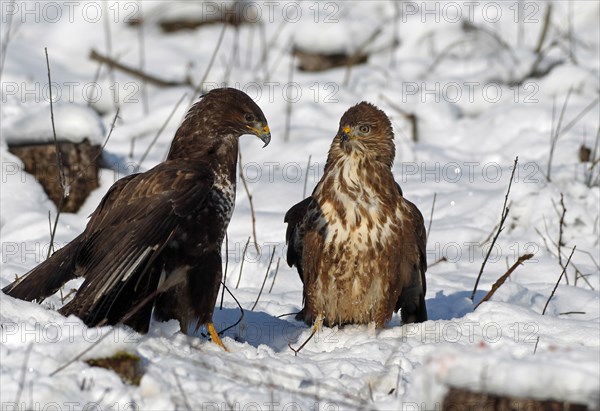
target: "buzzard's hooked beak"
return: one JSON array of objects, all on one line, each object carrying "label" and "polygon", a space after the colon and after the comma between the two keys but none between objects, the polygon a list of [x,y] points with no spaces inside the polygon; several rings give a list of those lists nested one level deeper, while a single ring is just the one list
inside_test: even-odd
[{"label": "buzzard's hooked beak", "polygon": [[340,136],[341,134],[341,143],[344,144],[351,139],[350,134],[350,127],[346,126],[342,129]]},{"label": "buzzard's hooked beak", "polygon": [[255,135],[262,140],[264,144],[263,148],[267,146],[270,143],[271,139],[271,135],[270,130],[268,125],[257,124],[257,126],[255,127],[249,127],[254,135]]}]

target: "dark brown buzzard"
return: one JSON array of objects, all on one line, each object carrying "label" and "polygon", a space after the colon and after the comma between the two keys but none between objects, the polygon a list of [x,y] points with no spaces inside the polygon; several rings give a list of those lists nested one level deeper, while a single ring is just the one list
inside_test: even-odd
[{"label": "dark brown buzzard", "polygon": [[426,239],[423,217],[415,205],[405,199],[399,186],[395,181],[391,169],[395,154],[394,136],[391,123],[385,113],[370,103],[362,102],[347,111],[341,119],[339,129],[330,148],[323,176],[310,196],[290,209],[285,216],[288,264],[296,266],[303,284],[303,308],[297,318],[311,324],[321,316],[325,325],[362,324],[373,323],[381,328],[400,308],[403,323],[420,322],[427,320],[425,301]]},{"label": "dark brown buzzard", "polygon": [[[200,325],[207,324],[213,338],[220,343],[212,325],[212,316],[221,279],[221,245],[234,208],[239,136],[253,133],[267,145],[270,140],[270,132],[263,111],[244,93],[234,89],[214,89],[203,96],[189,111],[174,137],[167,159],[148,171],[122,178],[111,187],[93,214],[84,232],[18,281],[4,288],[4,293],[21,299],[41,301],[54,293],[67,281],[77,277],[85,278],[75,297],[59,311],[65,315],[73,314],[83,319],[87,325],[115,324],[125,319],[125,323],[141,332],[147,332],[153,307],[157,320],[179,319],[183,333],[194,332]],[[155,298],[150,298],[163,283],[176,284]]]}]

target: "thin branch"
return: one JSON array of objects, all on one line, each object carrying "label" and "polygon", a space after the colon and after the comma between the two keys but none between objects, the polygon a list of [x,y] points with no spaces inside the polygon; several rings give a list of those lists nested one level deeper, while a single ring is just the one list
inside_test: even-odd
[{"label": "thin branch", "polygon": [[279,268],[280,262],[281,257],[278,257],[278,260],[277,260],[275,272],[273,280],[269,290],[269,292],[270,294],[273,288],[277,277],[277,276]]},{"label": "thin branch", "polygon": [[243,169],[242,158],[242,153],[240,148],[238,152],[239,161],[238,159],[239,165],[239,175],[243,184],[249,203],[251,214],[252,230],[252,234],[254,241],[254,245],[257,253],[260,253],[256,232],[256,221],[254,207],[253,202],[253,198],[249,190]]},{"label": "thin branch", "polygon": [[19,388],[17,392],[16,397],[15,404],[20,404],[20,400],[22,393],[24,389],[25,381],[26,377],[27,367],[32,349],[33,347],[33,342],[31,342],[28,347],[26,351],[25,357],[21,371],[21,378],[19,382]]},{"label": "thin branch", "polygon": [[175,371],[173,369],[173,373],[178,387],[181,393],[186,410],[191,411],[192,409],[188,401],[187,396],[183,388],[179,379],[179,377]]},{"label": "thin branch", "polygon": [[[145,65],[145,46],[144,23],[142,11],[142,0],[137,4],[138,8],[138,16],[140,23],[138,28],[139,54],[139,71],[144,73]],[[142,95],[142,101],[143,111],[146,116],[149,112],[149,108],[147,84],[147,80],[142,78],[142,85],[141,89]],[[136,138],[132,138],[132,146],[134,143]]]},{"label": "thin branch", "polygon": [[236,326],[243,320],[245,313],[240,303],[235,296],[226,285],[222,282],[223,286],[234,300],[238,306],[239,308],[241,313],[239,319],[233,324],[227,327],[223,330],[219,332],[219,335],[223,335],[224,333],[230,329],[234,328]]},{"label": "thin branch", "polygon": [[[226,231],[225,236],[225,249],[226,253],[225,260],[225,266],[224,271],[223,284],[226,284],[227,276],[229,255],[228,246],[228,234]],[[220,307],[219,310],[222,310],[223,304],[224,295],[225,287],[222,288],[220,303]]]},{"label": "thin branch", "polygon": [[519,257],[517,261],[495,282],[491,289],[479,303],[475,306],[474,311],[484,302],[489,300],[493,295],[504,283],[512,273],[520,265],[534,256],[535,255],[530,253]]},{"label": "thin branch", "polygon": [[[547,173],[546,177],[548,182],[552,181],[551,180],[551,169],[552,161],[556,145],[560,136],[562,123],[566,109],[567,108],[569,99],[572,92],[572,87],[570,87],[562,107],[557,126],[555,130],[553,136],[551,133],[551,144],[549,156],[547,169]],[[553,108],[553,118],[554,116],[554,106]]]},{"label": "thin branch", "polygon": [[542,314],[543,315],[545,315],[545,313],[550,301],[554,295],[562,278],[562,277],[566,272],[566,270],[570,262],[576,248],[576,246],[574,246],[561,273],[543,309]]},{"label": "thin branch", "polygon": [[320,326],[321,319],[320,315],[315,322],[315,324],[309,337],[296,349],[294,349],[291,345],[291,343],[288,343],[288,347],[294,352],[294,356],[297,356],[298,354],[307,344],[314,336],[317,332]]},{"label": "thin branch", "polygon": [[407,112],[399,106],[393,102],[386,96],[384,94],[380,94],[380,98],[386,102],[392,109],[396,111],[404,117],[410,123],[411,127],[411,131],[412,141],[416,143],[419,141],[418,124],[418,119],[416,114]]},{"label": "thin branch", "polygon": [[187,96],[187,92],[182,95],[177,103],[158,131],[151,142],[148,146],[138,162],[135,169],[136,173],[138,171],[152,148],[164,130],[176,111],[183,100]]},{"label": "thin branch", "polygon": [[306,172],[303,189],[303,193],[302,197],[303,199],[306,198],[306,193],[307,185],[309,170],[311,165],[311,161],[312,155],[309,155],[307,165]]},{"label": "thin branch", "polygon": [[[6,32],[1,46],[0,59],[0,80],[2,77],[3,69],[5,61],[8,46],[10,42],[11,38],[12,14],[13,13],[7,13],[6,17],[5,30]],[[14,0],[12,0],[9,6],[14,8]]]},{"label": "thin branch", "polygon": [[[560,216],[559,227],[559,236],[557,244],[557,251],[558,257],[560,268],[564,268],[562,261],[562,253],[561,249],[563,242],[563,233],[564,221],[566,210],[564,203],[564,196],[562,192],[560,195],[560,203],[562,208],[562,212]],[[567,285],[569,284],[568,277],[569,276],[565,276],[566,281]]]},{"label": "thin branch", "polygon": [[561,136],[567,132],[584,116],[600,101],[600,98],[597,97],[589,104],[570,122],[560,131],[560,136]]},{"label": "thin branch", "polygon": [[51,235],[50,240],[50,244],[48,249],[47,258],[49,258],[54,247],[54,240],[58,223],[65,199],[68,196],[64,172],[62,165],[62,160],[60,148],[57,139],[54,117],[52,91],[51,72],[47,48],[44,48],[45,52],[47,67],[49,91],[50,108],[52,128],[56,154],[57,168],[60,186],[62,191],[62,195],[57,208],[57,213]]},{"label": "thin branch", "polygon": [[515,159],[509,183],[504,202],[499,226],[495,236],[494,237],[482,264],[475,283],[474,288],[470,297],[471,301],[473,301],[475,296],[476,290],[486,264],[497,239],[498,239],[499,235],[503,229],[504,222],[506,221],[509,211],[507,204],[515,172],[517,168],[518,164],[518,155]]},{"label": "thin branch", "polygon": [[[110,59],[112,55],[112,36],[109,21],[109,17],[108,2],[104,1],[103,4],[103,13],[104,11],[103,26],[104,30],[106,51]],[[112,87],[111,87],[114,106],[115,110],[119,108],[119,101],[116,86],[117,85],[116,80],[115,73],[113,67],[109,65],[108,73],[110,84],[111,82]]]},{"label": "thin branch", "polygon": [[245,259],[246,253],[251,237],[249,236],[247,241],[244,247],[243,251],[242,260],[240,266],[240,270],[237,282],[235,288],[238,289],[241,280],[243,269],[243,267]]},{"label": "thin branch", "polygon": [[383,23],[362,43],[358,47],[352,55],[348,57],[346,67],[346,71],[344,76],[343,85],[347,87],[350,81],[351,73],[352,66],[362,59],[364,55],[364,50],[372,43],[373,43],[382,32]]},{"label": "thin branch", "polygon": [[547,5],[544,21],[540,35],[537,45],[535,49],[535,54],[539,54],[543,46],[548,30],[550,23],[552,12],[552,3],[548,1]]},{"label": "thin branch", "polygon": [[442,256],[441,258],[434,262],[428,265],[428,269],[440,263],[448,261],[446,256]]},{"label": "thin branch", "polygon": [[428,227],[426,234],[426,245],[428,241],[428,240],[431,230],[434,212],[437,194],[438,193],[434,193],[434,195],[431,209]]},{"label": "thin branch", "polygon": [[[284,142],[289,142],[291,124],[292,110],[292,101],[290,96],[283,96],[286,97],[286,110],[285,125],[284,138]],[[290,56],[290,64],[288,70],[288,84],[292,84],[293,80],[294,64],[295,59],[293,53]],[[287,90],[291,90],[292,88],[288,86]]]},{"label": "thin branch", "polygon": [[111,58],[103,55],[92,49],[89,56],[90,59],[107,65],[108,67],[116,69],[147,82],[149,84],[159,87],[188,86],[192,85],[187,81],[168,81],[146,73],[142,72],[138,69],[126,65],[118,62]]},{"label": "thin branch", "polygon": [[201,93],[203,89],[206,80],[211,70],[218,52],[222,43],[227,26],[227,24],[223,24],[223,26],[213,52],[213,53],[201,80],[198,84],[194,89],[194,92],[191,97],[190,103],[191,105],[197,95]]},{"label": "thin branch", "polygon": [[274,245],[273,249],[267,269],[265,275],[264,279],[256,299],[250,311],[254,311],[263,291],[269,272],[274,256],[277,247],[275,246]]}]

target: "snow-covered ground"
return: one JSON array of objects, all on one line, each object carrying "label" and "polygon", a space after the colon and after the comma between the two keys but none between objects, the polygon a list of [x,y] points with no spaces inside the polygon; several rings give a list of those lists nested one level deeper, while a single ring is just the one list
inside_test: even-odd
[{"label": "snow-covered ground", "polygon": [[[64,304],[58,294],[38,305],[0,295],[0,399],[3,409],[309,409],[438,409],[449,386],[512,396],[567,400],[600,409],[600,261],[599,248],[600,216],[599,167],[578,160],[582,143],[594,150],[599,128],[600,3],[593,1],[553,2],[541,54],[536,52],[550,2],[516,1],[466,2],[269,2],[241,3],[247,18],[265,23],[226,29],[204,87],[228,85],[245,90],[261,105],[272,129],[273,141],[265,150],[253,136],[242,137],[243,165],[254,202],[259,252],[248,246],[241,278],[242,251],[252,231],[250,207],[241,183],[238,187],[236,208],[228,233],[227,284],[244,309],[243,321],[225,334],[226,353],[203,337],[182,336],[176,323],[154,324],[149,335],[141,336],[124,327],[87,329],[77,317],[62,318],[54,309]],[[195,92],[186,83],[198,84],[204,76],[223,29],[220,24],[166,34],[157,26],[160,21],[211,15],[225,2],[44,2],[1,1],[0,9],[3,62],[0,118],[2,175],[1,198],[2,288],[45,259],[49,241],[48,215],[57,211],[35,179],[23,171],[20,160],[8,152],[7,141],[33,141],[50,136],[49,95],[44,46],[49,52],[57,129],[67,139],[103,139],[119,107],[119,119],[105,150],[101,184],[77,214],[61,214],[55,241],[60,246],[75,237],[112,183],[138,166],[144,171],[161,161]],[[342,112],[362,99],[377,104],[389,114],[395,127],[397,152],[394,172],[407,198],[419,207],[431,229],[428,241],[427,303],[430,320],[424,324],[402,326],[396,314],[386,329],[373,332],[363,325],[321,330],[296,357],[287,344],[297,348],[310,334],[310,328],[285,315],[300,310],[302,286],[296,271],[285,264],[284,212],[317,184]],[[315,73],[291,71],[290,45],[320,52],[372,52],[367,64]],[[88,366],[82,359],[107,356],[123,350],[141,355],[147,368],[139,387],[126,385],[112,371]],[[143,72],[182,85],[160,88],[118,71],[111,72],[88,57],[92,49],[137,69],[144,58]],[[469,297],[500,216],[515,156],[520,158],[510,193],[508,218],[486,265],[473,303]],[[215,312],[215,324],[220,330],[238,321],[240,310],[228,293]],[[488,302],[473,308],[520,255],[530,252],[536,255],[513,273]],[[542,311],[560,275],[557,243],[562,234],[560,262],[564,265],[574,245],[577,249],[543,316]],[[142,164],[138,162],[183,95],[187,94]],[[418,142],[413,142],[411,125],[398,108],[417,117]],[[109,332],[108,336],[68,367],[55,371]],[[274,260],[255,309],[250,311],[260,291],[274,246]],[[146,23],[140,29],[125,22],[140,13]],[[549,169],[551,135],[560,129]],[[291,110],[289,140],[284,142],[288,106]],[[566,211],[561,233],[561,193]],[[80,284],[76,281],[66,285],[64,293]]]}]

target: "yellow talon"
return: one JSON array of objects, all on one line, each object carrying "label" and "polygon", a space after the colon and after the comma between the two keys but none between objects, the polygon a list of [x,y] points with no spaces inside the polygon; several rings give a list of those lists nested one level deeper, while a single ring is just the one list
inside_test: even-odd
[{"label": "yellow talon", "polygon": [[315,320],[311,333],[311,335],[313,335],[322,328],[323,319],[324,318],[322,314],[318,314],[316,319]]},{"label": "yellow talon", "polygon": [[220,338],[212,322],[207,323],[207,328],[213,342],[221,347],[227,352],[229,352],[229,350],[225,347]]}]

